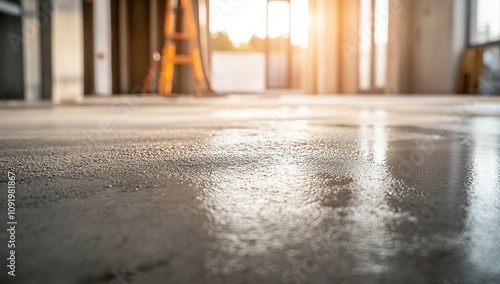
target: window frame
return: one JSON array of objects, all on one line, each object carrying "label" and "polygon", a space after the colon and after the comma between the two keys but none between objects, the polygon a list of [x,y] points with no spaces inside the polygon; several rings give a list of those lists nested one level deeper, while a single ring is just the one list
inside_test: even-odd
[{"label": "window frame", "polygon": [[474,17],[476,17],[476,15],[474,15],[475,10],[475,4],[480,0],[468,0],[467,3],[467,20],[466,43],[467,47],[471,48],[474,47],[483,47],[495,45],[500,45],[500,40],[492,41],[487,42],[478,44],[472,42],[472,28]]}]

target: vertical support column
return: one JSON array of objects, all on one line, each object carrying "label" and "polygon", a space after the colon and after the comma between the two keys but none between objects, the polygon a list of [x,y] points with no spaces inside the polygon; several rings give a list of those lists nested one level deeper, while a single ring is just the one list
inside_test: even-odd
[{"label": "vertical support column", "polygon": [[318,54],[317,59],[317,90],[318,94],[335,94],[339,92],[338,84],[339,78],[339,53],[338,46],[340,45],[339,34],[339,26],[340,22],[338,13],[339,9],[339,5],[338,0],[320,0],[318,3],[317,12],[322,14],[317,16],[322,20],[318,28],[319,36],[317,39],[317,50]]},{"label": "vertical support column", "polygon": [[52,73],[53,77],[52,96],[53,103],[68,102],[79,102],[83,101],[84,86],[83,83],[84,78],[83,57],[83,31],[82,2],[79,0],[53,0],[55,10],[52,14],[52,59],[53,64]]},{"label": "vertical support column", "polygon": [[376,55],[375,34],[376,8],[376,4],[375,0],[371,0],[370,21],[370,60],[370,93],[376,92],[375,91],[375,87],[376,59],[377,53]]},{"label": "vertical support column", "polygon": [[22,10],[21,5],[5,0],[0,0],[0,86],[0,99],[23,99],[25,91],[23,55],[24,54],[22,24]]},{"label": "vertical support column", "polygon": [[317,86],[317,76],[318,50],[318,39],[319,35],[318,31],[319,27],[318,0],[309,0],[309,16],[310,20],[309,35],[309,46],[306,57],[307,57],[305,68],[306,69],[305,76],[305,83],[304,89],[306,93],[311,94],[317,94],[318,89]]},{"label": "vertical support column", "polygon": [[459,92],[459,78],[462,55],[466,48],[467,38],[467,33],[462,32],[468,29],[467,22],[468,13],[466,0],[456,0],[452,3],[453,5],[453,22],[452,27],[453,31],[452,46],[452,64],[451,69],[453,78],[451,79],[452,83],[450,87],[451,92]]},{"label": "vertical support column", "polygon": [[39,0],[40,22],[40,57],[41,57],[40,61],[41,69],[40,67],[41,77],[41,100],[52,100],[52,29],[52,4],[53,0]]},{"label": "vertical support column", "polygon": [[309,9],[311,21],[311,26],[309,36],[308,63],[306,67],[308,72],[305,87],[306,92],[314,94],[334,94],[339,92],[339,49],[340,41],[339,30],[340,20],[338,11],[340,6],[339,0],[313,0],[309,2]]},{"label": "vertical support column", "polygon": [[149,41],[150,51],[149,55],[150,57],[156,52],[158,52],[158,0],[150,0],[149,5]]},{"label": "vertical support column", "polygon": [[112,80],[111,33],[111,12],[110,1],[93,1],[94,21],[94,81],[96,94],[102,96],[111,96],[112,92]]},{"label": "vertical support column", "polygon": [[126,94],[130,92],[129,73],[129,33],[128,4],[128,0],[120,0],[119,5],[119,38],[120,44],[119,48],[120,68],[120,91],[122,94]]},{"label": "vertical support column", "polygon": [[387,77],[385,94],[404,94],[411,93],[411,84],[410,80],[411,68],[411,50],[412,46],[411,42],[411,38],[413,34],[411,31],[412,20],[411,13],[414,9],[413,4],[410,0],[389,0],[389,26],[388,55],[386,78]]},{"label": "vertical support column", "polygon": [[[30,101],[36,101],[41,99],[41,80],[40,35],[40,28],[41,24],[47,24],[49,15],[39,13],[39,6],[38,1],[28,0],[22,0],[21,4],[23,11],[22,18],[23,40],[24,68],[24,86],[25,100]],[[40,23],[40,19],[45,22]]]},{"label": "vertical support column", "polygon": [[342,71],[339,79],[340,93],[345,94],[355,94],[359,92],[359,58],[361,42],[360,41],[360,0],[339,0],[339,10],[338,14],[339,18],[340,35],[340,53],[339,64]]}]

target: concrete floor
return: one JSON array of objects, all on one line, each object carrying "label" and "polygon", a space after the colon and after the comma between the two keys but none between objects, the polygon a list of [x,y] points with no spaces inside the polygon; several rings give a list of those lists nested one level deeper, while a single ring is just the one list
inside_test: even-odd
[{"label": "concrete floor", "polygon": [[[0,149],[2,196],[1,219],[6,220],[6,170],[17,174],[17,277],[10,277],[4,264],[0,276],[0,283],[416,283],[500,283],[500,100],[457,97],[437,97],[387,98],[367,97],[233,96],[221,99],[183,99],[145,98],[88,99],[82,106],[58,106],[7,103],[0,104]],[[6,234],[0,234],[2,260],[7,256]],[[3,220],[0,224],[3,233],[6,225]]]}]

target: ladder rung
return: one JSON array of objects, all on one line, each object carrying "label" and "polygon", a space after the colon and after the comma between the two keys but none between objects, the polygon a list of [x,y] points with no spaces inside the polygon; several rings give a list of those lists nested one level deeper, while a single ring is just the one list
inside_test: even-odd
[{"label": "ladder rung", "polygon": [[192,64],[193,61],[191,56],[189,55],[177,55],[177,56],[173,58],[174,65],[175,64]]},{"label": "ladder rung", "polygon": [[191,40],[192,38],[189,34],[181,33],[172,33],[174,34],[169,34],[168,37],[173,39],[184,40]]}]

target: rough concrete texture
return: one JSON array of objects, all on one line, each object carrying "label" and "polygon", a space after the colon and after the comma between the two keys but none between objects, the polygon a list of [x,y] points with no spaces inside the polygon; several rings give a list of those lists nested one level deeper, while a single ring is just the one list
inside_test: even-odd
[{"label": "rough concrete texture", "polygon": [[398,98],[366,97],[232,96],[220,99],[181,99],[143,98],[89,99],[81,106],[61,106],[10,104],[0,105],[1,216],[1,232],[5,232],[7,216],[7,171],[15,172],[17,177],[16,277],[7,276],[7,234],[1,233],[1,283],[413,283],[500,283],[500,100],[457,97],[424,97]]}]

